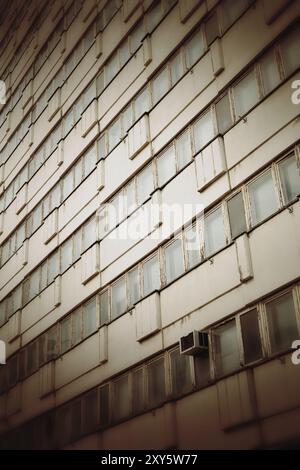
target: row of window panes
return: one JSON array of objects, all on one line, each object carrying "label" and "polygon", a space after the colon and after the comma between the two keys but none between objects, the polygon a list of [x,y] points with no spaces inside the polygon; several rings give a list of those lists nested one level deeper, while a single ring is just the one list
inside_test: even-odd
[{"label": "row of window panes", "polygon": [[[143,297],[171,282],[192,267],[210,257],[223,248],[233,239],[262,222],[286,205],[294,201],[300,194],[300,182],[299,161],[294,151],[246,184],[232,196],[205,215],[204,219],[198,221],[177,238],[173,240],[148,259],[144,261],[116,281],[109,289],[104,291],[99,304],[103,306],[100,313],[100,324],[107,323],[124,313]],[[83,242],[82,250],[75,248],[77,244],[76,233],[61,246],[61,266],[56,273],[62,272],[75,262],[74,253],[79,254],[97,239],[97,228],[95,219],[91,219],[91,223],[85,225],[86,229],[83,229],[83,237],[88,243]],[[46,285],[35,287],[38,276],[39,268],[26,281],[33,288],[29,288],[30,293],[23,300],[23,305],[40,292]],[[5,322],[8,318],[5,298],[0,304],[0,324]],[[59,250],[57,250],[57,264],[59,267]],[[50,275],[51,283],[54,278]]]},{"label": "row of window panes", "polygon": [[[268,299],[249,310],[241,313],[220,324],[209,329],[209,351],[207,355],[196,357],[180,355],[179,348],[174,348],[96,388],[55,411],[59,418],[59,424],[64,426],[62,432],[57,433],[61,446],[77,439],[83,434],[93,432],[97,429],[144,412],[148,409],[159,406],[167,400],[177,398],[195,390],[209,385],[214,379],[237,372],[240,368],[291,349],[293,342],[300,338],[299,290],[299,286]],[[52,359],[58,332],[53,328],[9,360],[7,368],[1,369],[0,380],[0,389],[3,394],[8,386],[14,386],[26,369],[29,375],[38,368],[38,362]]]}]

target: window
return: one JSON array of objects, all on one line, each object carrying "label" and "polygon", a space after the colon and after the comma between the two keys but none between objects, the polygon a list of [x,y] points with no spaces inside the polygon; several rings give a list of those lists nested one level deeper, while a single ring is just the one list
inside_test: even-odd
[{"label": "window", "polygon": [[97,318],[96,297],[93,297],[90,301],[86,302],[83,307],[83,338],[85,338],[97,330],[98,320],[97,322]]},{"label": "window", "polygon": [[145,88],[136,98],[134,102],[135,120],[137,121],[143,114],[149,110],[149,95],[148,88]]},{"label": "window", "polygon": [[295,307],[294,304],[292,292],[290,292],[266,304],[267,319],[271,346],[271,352],[274,353],[282,351],[291,348],[293,341],[299,338],[299,334],[297,326]]},{"label": "window", "polygon": [[233,90],[235,105],[236,117],[237,119],[247,113],[259,100],[259,95],[257,82],[256,77],[255,70],[253,69],[243,78],[234,86]]},{"label": "window", "polygon": [[100,408],[100,422],[101,426],[104,426],[108,424],[110,419],[110,412],[109,391],[109,385],[107,384],[99,388]]},{"label": "window", "polygon": [[[133,179],[126,187],[126,196],[127,214],[129,215],[136,209],[137,205],[137,198],[136,183],[136,179]],[[145,196],[147,199],[147,195],[143,196],[143,191],[140,191],[140,197],[142,201]]]},{"label": "window", "polygon": [[100,326],[101,326],[108,323],[109,319],[109,291],[107,290],[100,294]]},{"label": "window", "polygon": [[190,357],[181,354],[178,348],[170,353],[170,363],[171,375],[172,393],[176,396],[184,394],[192,390],[193,385],[192,380],[192,375]]},{"label": "window", "polygon": [[47,264],[47,260],[45,260],[41,267],[40,280],[40,291],[41,291],[47,287],[48,280],[47,279],[47,269],[48,271]]},{"label": "window", "polygon": [[81,418],[82,414],[81,405],[81,399],[71,403],[71,440],[76,440],[80,437],[81,431]]},{"label": "window", "polygon": [[162,15],[161,2],[159,1],[150,9],[146,17],[147,23],[147,31],[151,33],[155,28],[158,24],[162,18]]},{"label": "window", "polygon": [[230,109],[230,104],[229,97],[228,93],[222,97],[216,104],[216,112],[218,128],[221,134],[223,134],[231,127],[232,123],[232,119]]},{"label": "window", "polygon": [[37,228],[39,228],[42,223],[42,203],[41,203],[34,209],[32,219],[32,230],[31,234],[34,233]]},{"label": "window", "polygon": [[46,362],[55,358],[57,354],[57,326],[55,326],[49,330],[46,334]]},{"label": "window", "polygon": [[144,203],[148,198],[149,200],[150,195],[154,189],[154,185],[152,168],[152,164],[149,164],[143,171],[138,174],[137,179],[137,192],[138,204],[140,205]]},{"label": "window", "polygon": [[187,66],[190,68],[198,61],[204,52],[204,48],[203,35],[201,30],[199,30],[191,39],[187,44],[186,47],[186,58]]},{"label": "window", "polygon": [[252,225],[256,225],[265,219],[276,211],[278,205],[276,199],[275,189],[272,176],[271,170],[269,170],[255,180],[249,184],[248,188],[250,200],[251,210],[251,215]]},{"label": "window", "polygon": [[116,51],[107,64],[105,68],[106,80],[106,84],[108,84],[115,76],[118,73],[119,69],[119,65],[118,54]]},{"label": "window", "polygon": [[0,302],[0,326],[1,326],[5,323],[7,318],[6,315],[6,301],[4,300]]},{"label": "window", "polygon": [[45,362],[45,352],[46,338],[46,334],[44,334],[38,338],[38,366],[41,367]]},{"label": "window", "polygon": [[73,236],[73,260],[76,261],[80,258],[81,252],[82,240],[82,236],[81,238],[82,233],[80,229],[76,231]]},{"label": "window", "polygon": [[170,65],[171,77],[171,81],[173,87],[180,79],[183,75],[184,73],[183,60],[182,55],[182,51],[180,51],[175,57],[171,59]]},{"label": "window", "polygon": [[129,40],[130,38],[130,50],[131,54],[135,53],[137,50],[141,45],[141,43],[145,34],[144,28],[143,26],[143,22],[141,21],[134,29],[130,35]]},{"label": "window", "polygon": [[258,318],[258,313],[256,309],[255,309],[240,316],[241,329],[242,335],[244,355],[244,363],[247,364],[255,361],[262,358],[262,350]]},{"label": "window", "polygon": [[72,192],[74,188],[74,176],[73,167],[65,176],[63,179],[63,200],[65,200]]},{"label": "window", "polygon": [[116,420],[124,418],[128,416],[130,412],[129,386],[128,381],[128,374],[114,381],[113,386],[114,394],[113,413]]},{"label": "window", "polygon": [[129,301],[129,305],[132,306],[140,299],[140,292],[139,273],[138,268],[136,268],[128,272],[128,285]]},{"label": "window", "polygon": [[121,119],[119,118],[109,127],[108,132],[108,138],[109,152],[120,142],[121,138]]},{"label": "window", "polygon": [[18,380],[18,356],[16,353],[8,362],[8,384],[10,388],[16,385],[16,384]]},{"label": "window", "polygon": [[212,140],[215,134],[214,129],[212,115],[211,110],[202,115],[200,118],[193,126],[194,135],[195,151],[198,152],[202,148],[211,140]]},{"label": "window", "polygon": [[153,104],[156,104],[167,92],[169,88],[169,72],[168,67],[165,67],[161,73],[156,77],[154,78],[152,82],[152,86]]},{"label": "window", "polygon": [[83,159],[84,171],[84,177],[85,177],[92,172],[96,165],[96,150],[94,145],[92,145],[92,146],[85,154]]},{"label": "window", "polygon": [[48,262],[48,284],[50,284],[55,278],[59,273],[59,253],[57,250],[54,254],[49,257]]},{"label": "window", "polygon": [[118,317],[123,313],[125,312],[127,308],[126,293],[125,276],[124,276],[118,280],[112,287],[111,289],[112,301],[112,320]]},{"label": "window", "polygon": [[38,362],[37,345],[38,345],[37,341],[34,341],[27,346],[27,376],[31,375],[32,373],[36,371],[38,366]]},{"label": "window", "polygon": [[164,401],[166,396],[165,381],[165,361],[164,357],[161,357],[148,364],[147,368],[148,380],[148,397],[149,405],[152,406],[158,405]]},{"label": "window", "polygon": [[82,337],[82,313],[81,308],[76,309],[72,314],[72,344],[73,346],[77,344],[81,341]]},{"label": "window", "polygon": [[84,251],[93,244],[96,240],[96,221],[95,217],[93,217],[87,221],[83,226],[83,236],[82,247],[82,251]]},{"label": "window", "polygon": [[40,275],[40,271],[41,270],[37,269],[31,274],[30,279],[30,283],[29,298],[30,300],[34,298],[39,292],[39,285]]},{"label": "window", "polygon": [[188,267],[191,268],[197,264],[201,261],[200,252],[200,243],[199,234],[197,229],[197,225],[196,224],[191,227],[185,231],[185,247],[187,255],[187,257]]},{"label": "window", "polygon": [[300,43],[299,24],[294,28],[293,28],[291,32],[283,38],[281,45],[282,52],[285,71],[286,76],[287,76],[296,70],[300,65],[300,57],[299,53]]},{"label": "window", "polygon": [[280,82],[280,78],[279,71],[276,60],[275,50],[273,49],[265,54],[264,54],[260,62],[261,72],[263,81],[264,93],[266,94],[272,91]]},{"label": "window", "polygon": [[300,174],[299,167],[295,155],[292,155],[287,158],[283,160],[279,163],[279,169],[284,198],[285,203],[288,203],[292,201],[298,196],[300,195]]},{"label": "window", "polygon": [[132,106],[131,104],[127,106],[127,108],[123,111],[122,115],[123,133],[124,135],[132,125],[133,123],[133,117]]},{"label": "window", "polygon": [[189,131],[185,131],[183,134],[176,139],[176,148],[177,160],[178,170],[181,170],[185,165],[191,161],[192,157],[190,135]]},{"label": "window", "polygon": [[240,15],[244,12],[248,5],[248,0],[225,0],[223,3],[222,7],[223,19],[223,23],[224,29],[226,29],[230,27]]},{"label": "window", "polygon": [[219,28],[217,13],[215,11],[208,19],[205,23],[205,30],[207,46],[211,46],[209,45],[220,35]]},{"label": "window", "polygon": [[170,147],[161,154],[157,159],[157,163],[158,181],[159,186],[162,186],[170,179],[176,174],[176,170],[175,151],[174,145]]},{"label": "window", "polygon": [[98,390],[96,389],[88,393],[84,396],[84,401],[85,407],[84,405],[85,413],[85,428],[86,432],[90,433],[96,430],[98,423]]},{"label": "window", "polygon": [[205,217],[204,221],[205,243],[205,254],[207,258],[224,247],[226,244],[226,239],[224,230],[222,209],[220,206],[218,209],[212,212],[212,213]]},{"label": "window", "polygon": [[245,214],[242,192],[239,192],[234,196],[230,199],[229,199],[227,204],[228,208],[229,219],[231,231],[231,236],[233,239],[237,237],[243,233],[247,230]]},{"label": "window", "polygon": [[165,255],[166,281],[168,284],[181,275],[184,271],[184,264],[182,246],[182,239],[177,239],[167,246],[164,251]]},{"label": "window", "polygon": [[134,370],[132,374],[132,384],[133,406],[133,411],[134,413],[138,413],[142,411],[145,407],[145,403],[144,380],[144,371],[143,367],[138,369]]},{"label": "window", "polygon": [[213,333],[215,341],[216,355],[216,361],[217,371],[218,375],[224,375],[232,372],[240,367],[240,361],[238,343],[237,337],[236,324],[235,320],[231,320],[225,324],[215,329]]},{"label": "window", "polygon": [[62,273],[72,265],[73,259],[73,254],[72,237],[65,242],[64,243],[61,248],[61,271]]},{"label": "window", "polygon": [[158,255],[156,255],[144,262],[143,267],[143,290],[144,296],[146,296],[150,293],[160,288],[160,277],[159,264]]},{"label": "window", "polygon": [[[21,309],[22,305],[22,285],[19,285],[19,286],[15,288],[12,294],[13,304],[13,312],[15,312],[20,309]],[[1,319],[0,322],[1,324]]]},{"label": "window", "polygon": [[61,354],[62,354],[71,348],[72,340],[71,318],[71,317],[72,316],[68,316],[65,320],[61,322]]},{"label": "window", "polygon": [[130,57],[129,42],[127,37],[124,42],[121,45],[119,49],[119,57],[120,67],[121,67],[127,62]]}]

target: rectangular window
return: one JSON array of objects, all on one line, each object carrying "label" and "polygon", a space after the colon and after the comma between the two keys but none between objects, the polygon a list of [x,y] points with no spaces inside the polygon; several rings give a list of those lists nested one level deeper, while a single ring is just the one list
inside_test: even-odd
[{"label": "rectangular window", "polygon": [[78,308],[77,310],[72,313],[72,346],[76,345],[77,344],[81,341],[83,335],[82,332],[82,312],[81,308]]},{"label": "rectangular window", "polygon": [[109,152],[117,145],[118,145],[121,139],[122,134],[121,123],[121,119],[119,118],[109,127],[108,132],[108,140]]},{"label": "rectangular window", "polygon": [[153,177],[152,164],[149,164],[143,171],[138,174],[137,179],[137,194],[138,204],[140,205],[144,203],[148,198],[149,200],[150,195],[154,189],[154,182]]},{"label": "rectangular window", "polygon": [[107,290],[100,294],[100,326],[107,324],[109,321],[109,291]]},{"label": "rectangular window", "polygon": [[57,251],[49,257],[48,262],[48,284],[49,284],[54,281],[54,280],[59,273],[60,272],[59,267],[59,252]]},{"label": "rectangular window", "polygon": [[259,94],[258,87],[255,70],[254,69],[251,71],[235,85],[233,89],[235,105],[236,117],[237,119],[246,114],[259,100]]},{"label": "rectangular window", "polygon": [[147,368],[148,382],[147,380],[148,386],[148,401],[150,406],[155,406],[160,404],[164,401],[166,397],[165,376],[165,361],[164,357],[161,357],[148,364]]},{"label": "rectangular window", "polygon": [[78,260],[80,257],[82,249],[82,233],[81,229],[78,229],[73,235],[73,260],[74,262]]},{"label": "rectangular window", "polygon": [[240,367],[240,362],[238,342],[237,335],[236,324],[235,320],[231,320],[225,324],[215,329],[213,333],[215,342],[216,354],[216,359],[217,371],[218,375],[224,375],[232,372],[236,370]]},{"label": "rectangular window", "polygon": [[[13,304],[13,312],[15,312],[20,309],[21,309],[22,305],[22,285],[20,285],[16,288],[15,288],[12,294]],[[1,320],[0,322],[1,324]]]},{"label": "rectangular window", "polygon": [[100,426],[104,426],[108,424],[110,420],[110,411],[109,390],[109,384],[107,384],[99,388],[100,408]]},{"label": "rectangular window", "polygon": [[42,203],[41,203],[34,209],[33,213],[32,222],[32,232],[30,233],[33,233],[41,226],[42,222]]},{"label": "rectangular window", "polygon": [[182,239],[176,239],[164,249],[165,258],[166,280],[167,284],[171,282],[178,277],[184,272],[184,263],[182,247]]},{"label": "rectangular window", "polygon": [[143,291],[145,297],[150,293],[160,288],[160,275],[159,262],[158,255],[156,255],[144,262],[143,267]]},{"label": "rectangular window", "polygon": [[170,65],[171,79],[172,86],[174,86],[180,79],[183,76],[184,72],[183,61],[182,52],[180,49],[180,52],[176,54],[176,56],[175,57],[171,59]]},{"label": "rectangular window", "polygon": [[82,251],[84,251],[88,248],[95,242],[97,237],[96,230],[96,221],[95,217],[93,217],[87,221],[83,226],[83,234]]},{"label": "rectangular window", "polygon": [[40,279],[40,291],[41,291],[47,287],[48,280],[47,279],[47,270],[48,272],[47,260],[42,264],[41,268]]},{"label": "rectangular window", "polygon": [[130,412],[130,402],[129,393],[128,374],[114,381],[113,386],[113,397],[114,395],[113,411],[114,419],[117,420],[124,418],[128,416]]},{"label": "rectangular window", "polygon": [[27,376],[31,375],[33,373],[37,370],[38,366],[37,342],[38,341],[34,341],[27,346]]},{"label": "rectangular window", "polygon": [[204,46],[203,35],[202,30],[200,30],[195,34],[193,36],[187,44],[186,47],[186,59],[187,67],[190,68],[198,61],[203,54],[205,49]]},{"label": "rectangular window", "polygon": [[46,339],[46,335],[44,334],[38,338],[38,366],[41,367],[45,362],[45,355]]},{"label": "rectangular window", "polygon": [[1,326],[5,323],[7,318],[6,315],[6,301],[4,300],[0,302],[0,326]]},{"label": "rectangular window", "polygon": [[145,406],[145,402],[144,379],[144,371],[143,367],[138,369],[134,370],[132,374],[132,383],[133,405],[133,411],[134,413],[138,413],[144,410]]},{"label": "rectangular window", "polygon": [[129,37],[130,43],[130,50],[131,54],[134,54],[141,45],[141,43],[145,34],[144,26],[143,25],[143,21],[142,21],[134,28]]},{"label": "rectangular window", "polygon": [[190,134],[189,130],[187,130],[180,136],[176,139],[176,144],[177,166],[178,170],[180,170],[191,161],[192,157]]},{"label": "rectangular window", "polygon": [[65,320],[61,322],[61,354],[62,354],[67,351],[71,348],[72,340],[72,339],[71,316],[69,315]]},{"label": "rectangular window", "polygon": [[86,432],[90,433],[96,430],[97,429],[98,421],[99,408],[98,397],[98,390],[96,389],[84,395],[85,422],[85,428]]},{"label": "rectangular window", "polygon": [[83,306],[83,338],[85,338],[97,330],[98,323],[97,314],[97,306],[96,297],[93,297],[90,301],[86,302]]},{"label": "rectangular window", "polygon": [[9,388],[14,387],[16,384],[18,380],[18,354],[15,354],[8,362],[8,382]]},{"label": "rectangular window", "polygon": [[58,351],[57,350],[57,326],[55,326],[49,330],[46,334],[46,361],[53,360],[56,356]]},{"label": "rectangular window", "polygon": [[227,205],[228,205],[229,223],[230,221],[231,235],[232,239],[236,238],[247,230],[244,205],[242,193],[241,191],[234,196],[230,200],[229,198]]},{"label": "rectangular window", "polygon": [[300,195],[300,172],[295,155],[292,155],[287,158],[283,160],[279,163],[279,169],[284,198],[285,203],[288,203],[292,201],[298,196]]},{"label": "rectangular window", "polygon": [[172,145],[160,155],[157,159],[158,184],[161,186],[163,185],[176,174],[176,158],[174,145]]},{"label": "rectangular window", "polygon": [[145,112],[149,111],[150,106],[149,97],[149,93],[148,88],[145,88],[136,98],[134,102],[135,121],[137,121]]},{"label": "rectangular window", "polygon": [[82,402],[80,398],[79,400],[71,403],[71,440],[78,440],[81,434],[81,418],[82,414],[81,405]]},{"label": "rectangular window", "polygon": [[63,244],[61,248],[61,271],[62,273],[66,270],[72,265],[73,259],[73,248],[72,237],[65,242]]},{"label": "rectangular window", "polygon": [[204,222],[205,242],[205,256],[208,257],[215,253],[221,249],[226,245],[226,240],[223,221],[222,207],[220,207],[204,218]]},{"label": "rectangular window", "polygon": [[119,70],[119,62],[118,53],[116,52],[111,58],[105,67],[106,84],[110,83],[111,80],[115,77]]},{"label": "rectangular window", "polygon": [[159,75],[152,80],[152,88],[153,104],[155,104],[166,94],[169,89],[170,86],[169,73],[168,67],[165,67]]},{"label": "rectangular window", "polygon": [[212,140],[215,134],[212,116],[212,112],[210,110],[203,115],[199,119],[193,126],[194,139],[195,149],[196,153],[204,147],[208,142]]},{"label": "rectangular window", "polygon": [[281,47],[284,65],[285,71],[285,75],[287,76],[294,72],[300,65],[300,56],[299,52],[300,46],[300,28],[298,23],[282,40]]},{"label": "rectangular window", "polygon": [[138,268],[136,268],[128,272],[128,284],[129,302],[129,306],[133,306],[139,300],[141,296],[140,294],[140,290],[139,273]]},{"label": "rectangular window", "polygon": [[112,303],[112,320],[118,317],[123,313],[125,312],[127,308],[126,291],[125,276],[123,276],[113,285],[111,289]]},{"label": "rectangular window", "polygon": [[244,12],[248,5],[248,0],[225,0],[222,5],[223,21],[224,30],[230,27],[240,15]]},{"label": "rectangular window", "polygon": [[63,181],[63,200],[64,200],[71,194],[74,189],[74,183],[75,185],[74,179],[74,175],[73,168],[64,176]]},{"label": "rectangular window", "polygon": [[278,204],[276,198],[275,187],[272,176],[271,170],[269,170],[248,185],[248,189],[249,193],[251,210],[251,217],[252,225],[256,225],[274,213],[278,209]]},{"label": "rectangular window", "polygon": [[185,355],[180,354],[179,349],[170,352],[171,384],[172,382],[172,394],[176,396],[182,395],[191,391],[193,387],[191,366],[190,357]]},{"label": "rectangular window", "polygon": [[158,24],[162,18],[163,13],[162,10],[161,6],[161,2],[159,1],[151,8],[147,14],[146,18],[147,22],[147,31],[151,33],[155,28]]},{"label": "rectangular window", "polygon": [[83,158],[84,176],[85,177],[91,173],[94,169],[96,165],[97,162],[95,161],[97,160],[96,155],[96,150],[95,145],[92,145],[92,146],[85,154]]},{"label": "rectangular window", "polygon": [[205,23],[205,30],[207,46],[210,46],[215,39],[220,36],[219,26],[217,12],[214,12],[208,19]]},{"label": "rectangular window", "polygon": [[[126,189],[126,198],[127,214],[130,215],[137,207],[137,196],[136,183],[136,179],[134,179],[129,183],[127,184]],[[143,199],[143,191],[140,197],[142,201]]]},{"label": "rectangular window", "polygon": [[132,126],[133,122],[133,117],[132,104],[128,105],[126,109],[123,111],[122,116],[123,134],[126,134],[129,128]]},{"label": "rectangular window", "polygon": [[264,54],[260,62],[261,72],[263,81],[264,93],[267,94],[271,92],[280,82],[279,68],[278,67],[275,54],[275,50],[271,49],[268,53]]},{"label": "rectangular window", "polygon": [[187,256],[188,266],[190,269],[201,261],[200,250],[200,239],[198,230],[196,224],[195,224],[185,231],[185,248]]},{"label": "rectangular window", "polygon": [[121,45],[120,44],[119,53],[119,57],[120,67],[123,67],[125,63],[129,60],[130,56],[129,45],[129,41],[127,37]]},{"label": "rectangular window", "polygon": [[292,293],[290,292],[266,304],[267,319],[271,346],[271,352],[274,353],[286,350],[291,348],[293,342],[297,339],[299,339],[299,335],[296,318],[296,312]]},{"label": "rectangular window", "polygon": [[35,296],[39,294],[39,287],[40,275],[40,271],[41,270],[37,269],[31,274],[30,279],[30,283],[29,298],[30,300],[34,298]]},{"label": "rectangular window", "polygon": [[260,335],[258,317],[258,313],[256,309],[255,309],[240,316],[241,329],[242,335],[244,355],[244,361],[246,365],[262,358],[262,352],[261,339]]},{"label": "rectangular window", "polygon": [[218,129],[221,134],[223,134],[231,127],[232,123],[232,118],[230,108],[230,102],[228,93],[226,93],[216,104],[216,115],[217,119]]}]

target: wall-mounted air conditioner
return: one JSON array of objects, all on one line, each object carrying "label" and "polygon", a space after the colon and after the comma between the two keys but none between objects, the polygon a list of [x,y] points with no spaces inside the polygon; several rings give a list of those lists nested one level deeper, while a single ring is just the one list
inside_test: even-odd
[{"label": "wall-mounted air conditioner", "polygon": [[180,344],[180,354],[191,355],[208,355],[208,333],[196,331],[196,330],[183,337],[181,337],[179,342]]}]

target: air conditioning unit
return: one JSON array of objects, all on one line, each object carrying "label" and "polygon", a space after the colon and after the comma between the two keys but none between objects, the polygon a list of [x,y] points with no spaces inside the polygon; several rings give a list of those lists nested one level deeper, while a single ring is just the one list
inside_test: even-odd
[{"label": "air conditioning unit", "polygon": [[196,331],[196,330],[183,337],[181,337],[179,342],[180,344],[180,354],[191,355],[208,355],[208,333]]}]

